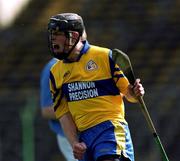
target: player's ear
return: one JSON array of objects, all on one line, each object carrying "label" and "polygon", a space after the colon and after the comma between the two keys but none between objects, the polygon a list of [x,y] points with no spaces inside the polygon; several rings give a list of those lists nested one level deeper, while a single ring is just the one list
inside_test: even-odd
[{"label": "player's ear", "polygon": [[72,38],[77,39],[78,39],[79,35],[79,33],[75,31],[73,31],[72,34]]},{"label": "player's ear", "polygon": [[69,42],[70,44],[74,44],[79,38],[79,33],[77,31],[73,31],[69,33]]}]

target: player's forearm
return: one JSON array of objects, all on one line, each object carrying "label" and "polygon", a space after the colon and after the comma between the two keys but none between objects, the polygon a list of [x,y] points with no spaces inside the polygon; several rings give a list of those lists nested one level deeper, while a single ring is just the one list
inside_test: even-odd
[{"label": "player's forearm", "polygon": [[64,132],[66,136],[72,147],[73,147],[73,146],[75,143],[79,142],[78,139],[77,129],[75,124],[70,113],[68,112],[59,119],[60,122]]},{"label": "player's forearm", "polygon": [[130,85],[129,84],[127,92],[125,96],[128,101],[134,103],[136,103],[138,101],[136,96],[135,95],[133,91],[133,87]]}]

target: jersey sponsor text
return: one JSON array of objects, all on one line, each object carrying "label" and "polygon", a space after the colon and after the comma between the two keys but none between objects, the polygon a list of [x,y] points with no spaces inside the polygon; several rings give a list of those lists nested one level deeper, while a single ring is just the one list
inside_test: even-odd
[{"label": "jersey sponsor text", "polygon": [[70,101],[76,101],[85,99],[92,98],[99,96],[98,91],[95,85],[95,82],[89,81],[91,82],[77,82],[69,83],[68,85],[68,89],[69,97]]}]

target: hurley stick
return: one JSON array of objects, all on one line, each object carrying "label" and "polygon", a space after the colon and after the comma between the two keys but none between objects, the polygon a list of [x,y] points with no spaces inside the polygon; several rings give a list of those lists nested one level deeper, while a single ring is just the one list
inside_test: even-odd
[{"label": "hurley stick", "polygon": [[[121,68],[131,84],[133,85],[135,82],[135,77],[131,63],[129,58],[126,54],[121,51],[117,49],[113,49],[112,52],[112,57],[116,64],[118,64],[120,68]],[[148,124],[148,126],[153,135],[153,137],[155,140],[156,144],[158,147],[160,151],[162,158],[163,161],[169,161],[169,160],[161,142],[161,141],[158,135],[153,123],[148,111],[145,103],[143,99],[143,97],[138,97],[138,99],[141,109]]]}]

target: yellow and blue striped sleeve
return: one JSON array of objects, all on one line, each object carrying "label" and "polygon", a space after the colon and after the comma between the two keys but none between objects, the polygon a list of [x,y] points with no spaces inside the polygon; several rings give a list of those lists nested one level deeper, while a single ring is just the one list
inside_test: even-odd
[{"label": "yellow and blue striped sleeve", "polygon": [[124,74],[123,72],[117,64],[115,64],[115,63],[112,59],[111,54],[110,54],[109,58],[111,73],[113,79],[120,92],[120,93],[125,94],[127,93],[129,82],[127,78]]},{"label": "yellow and blue striped sleeve", "polygon": [[64,94],[63,96],[62,90],[61,90],[56,87],[56,83],[53,75],[51,71],[50,73],[50,89],[52,96],[53,102],[53,106],[56,118],[59,118],[69,111],[67,100],[66,101]]}]

